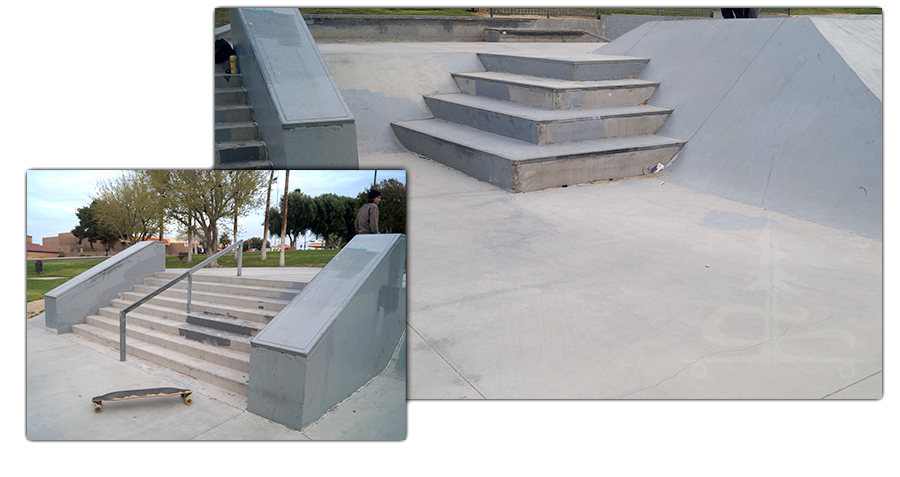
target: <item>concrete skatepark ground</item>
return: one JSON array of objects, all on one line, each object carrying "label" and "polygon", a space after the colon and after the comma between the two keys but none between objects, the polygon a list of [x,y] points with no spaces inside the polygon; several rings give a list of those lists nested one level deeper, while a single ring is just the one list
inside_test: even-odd
[{"label": "concrete skatepark ground", "polygon": [[[60,335],[45,327],[43,313],[27,321],[27,386],[26,436],[31,440],[99,441],[132,440],[211,440],[215,441],[296,440],[403,440],[406,435],[406,349],[404,340],[386,370],[301,432],[247,412],[247,398],[131,356],[124,362],[119,361],[119,352],[70,333]],[[185,406],[180,399],[158,398],[105,403],[103,412],[97,416],[90,410],[90,398],[111,391],[165,386],[184,387],[192,390],[193,405]],[[243,268],[243,277],[309,280],[320,269],[308,268],[270,269],[260,268]],[[218,269],[201,272],[207,274],[234,275],[235,269]]]},{"label": "concrete skatepark ground", "polygon": [[[876,196],[875,221],[862,228],[876,235],[871,238],[773,211],[765,199],[757,206],[698,191],[667,180],[667,174],[514,195],[407,152],[396,144],[385,125],[399,116],[427,117],[420,94],[455,91],[448,71],[477,70],[473,51],[552,55],[598,51],[598,44],[321,44],[319,47],[358,121],[361,168],[402,168],[408,170],[410,202],[409,399],[512,399],[535,398],[763,399],[880,398],[882,394],[882,258],[880,192]],[[818,156],[825,170],[841,157]],[[718,151],[720,163],[730,159]],[[874,188],[880,187],[880,170]]]}]

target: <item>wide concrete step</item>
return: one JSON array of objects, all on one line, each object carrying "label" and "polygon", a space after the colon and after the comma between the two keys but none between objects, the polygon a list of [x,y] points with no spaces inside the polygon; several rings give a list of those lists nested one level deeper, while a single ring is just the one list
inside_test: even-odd
[{"label": "wide concrete step", "polygon": [[[205,313],[261,323],[268,323],[280,310],[270,310],[254,309],[199,300],[192,296],[191,313]],[[139,307],[135,311],[140,310],[147,306],[154,306],[173,309],[182,312],[186,312],[186,300],[182,298],[174,298],[162,294],[153,298]],[[125,294],[119,299],[111,300],[110,307],[122,310],[146,295],[130,292]]]},{"label": "wide concrete step", "polygon": [[[248,392],[249,372],[237,370],[157,345],[135,339],[126,339],[126,354],[133,356],[212,384],[244,395]],[[106,330],[87,323],[73,326],[73,332],[85,338],[114,349],[119,350],[119,333]],[[126,324],[126,334],[128,329]]]},{"label": "wide concrete step", "polygon": [[237,104],[235,105],[231,105],[215,106],[214,111],[214,122],[218,123],[239,122],[254,122],[254,117],[252,107],[246,104]]},{"label": "wide concrete step", "polygon": [[478,57],[485,69],[489,71],[576,81],[618,80],[636,77],[650,60],[646,58],[592,54],[575,56],[523,56],[488,53],[478,53]]},{"label": "wide concrete step", "polygon": [[[297,293],[305,287],[306,283],[302,282],[264,278],[240,277],[233,275],[226,275],[210,274],[206,273],[205,269],[196,272],[192,279],[194,284],[203,283],[231,285],[236,285],[249,288],[271,288],[287,290],[296,290]],[[167,280],[180,276],[184,271],[165,271],[154,274],[155,278],[159,278]]]},{"label": "wide concrete step", "polygon": [[[215,303],[220,305],[277,312],[284,308],[290,300],[286,299],[271,298],[232,294],[213,291],[200,291],[192,287],[191,294],[192,305],[193,301]],[[158,289],[158,287],[147,285],[136,285],[131,292],[122,293],[122,299],[134,298],[135,302],[142,297]],[[187,288],[171,287],[156,297],[168,297],[186,303],[188,292]]]},{"label": "wide concrete step", "polygon": [[214,127],[214,138],[216,142],[259,140],[259,128],[257,123],[253,122],[228,122],[226,123],[216,123]]},{"label": "wide concrete step", "polygon": [[469,73],[453,73],[452,76],[460,89],[464,93],[520,103],[546,109],[572,109],[614,107],[639,105],[647,102],[659,86],[658,82],[635,79],[580,81],[546,78],[499,72],[486,71]]},{"label": "wide concrete step", "polygon": [[247,104],[247,91],[242,87],[225,86],[227,87],[215,88],[214,91],[214,104],[217,106],[234,105]]},{"label": "wide concrete step", "polygon": [[[282,282],[272,281],[273,285],[256,285],[222,282],[211,282],[198,280],[196,274],[192,284],[192,290],[203,292],[217,292],[240,296],[280,299],[290,301],[302,290],[303,283]],[[169,282],[172,278],[153,277],[145,279],[144,284],[156,288],[164,285]],[[173,285],[172,289],[187,289],[187,278]],[[299,288],[276,287],[274,284],[290,286],[299,286]]]},{"label": "wide concrete step", "polygon": [[241,74],[237,74],[215,73],[214,78],[214,88],[237,87],[243,87],[242,76]]},{"label": "wide concrete step", "polygon": [[649,174],[657,164],[667,165],[685,143],[681,140],[652,135],[591,140],[556,144],[537,145],[438,119],[391,123],[393,130],[400,143],[410,151],[452,167],[476,178],[515,192],[523,192],[583,183]]},{"label": "wide concrete step", "polygon": [[[128,313],[127,318],[129,323],[134,322],[151,329],[177,335],[185,335],[180,330],[193,328],[185,324],[206,327],[211,329],[240,335],[238,341],[245,341],[244,338],[249,338],[254,336],[265,327],[266,323],[262,322],[200,312],[193,312],[189,314],[184,311],[147,303]],[[118,320],[122,308],[111,306],[99,308],[97,315]],[[241,347],[243,351],[249,352],[249,344],[245,349]],[[228,346],[228,344],[217,343],[221,345]]]},{"label": "wide concrete step", "polygon": [[256,140],[247,140],[243,141],[227,141],[215,143],[216,164],[230,164],[244,162],[259,162],[268,160],[267,150],[264,142]]},{"label": "wide concrete step", "polygon": [[[201,327],[185,322],[175,322],[136,312],[132,312],[126,316],[126,331],[127,339],[139,340],[240,371],[249,372],[249,337],[240,336],[242,343],[237,346],[231,346],[227,343],[223,344],[194,335],[195,330],[205,335],[216,336],[217,329],[205,330]],[[116,334],[118,340],[120,321],[118,315],[112,317],[105,313],[87,317],[85,323]]]},{"label": "wide concrete step", "polygon": [[537,144],[544,144],[641,135],[655,134],[672,113],[671,109],[648,106],[633,106],[601,108],[551,110],[485,97],[458,93],[449,94],[425,95],[425,101],[436,118],[465,125],[496,134]]}]

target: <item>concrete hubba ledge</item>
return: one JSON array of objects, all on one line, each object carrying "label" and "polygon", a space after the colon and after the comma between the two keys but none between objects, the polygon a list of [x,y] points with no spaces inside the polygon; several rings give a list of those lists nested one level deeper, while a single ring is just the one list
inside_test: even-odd
[{"label": "concrete hubba ledge", "polygon": [[121,293],[131,291],[135,285],[142,284],[145,278],[152,277],[156,272],[165,271],[165,245],[160,242],[141,242],[113,256],[45,294],[45,316],[47,328],[55,329],[59,333],[69,333],[73,325],[82,324],[87,316],[96,314],[99,308],[106,305]]},{"label": "concrete hubba ledge", "polygon": [[302,17],[296,8],[231,8],[230,13],[232,42],[238,57],[239,67],[250,104],[253,108],[260,136],[267,146],[270,161],[276,168],[358,168],[355,121],[337,86]]},{"label": "concrete hubba ledge", "polygon": [[406,252],[405,235],[380,234],[376,235],[357,235],[344,248],[271,322],[251,340],[248,410],[289,427],[302,430],[368,382],[385,368],[398,344],[406,324],[406,292],[403,280]]}]

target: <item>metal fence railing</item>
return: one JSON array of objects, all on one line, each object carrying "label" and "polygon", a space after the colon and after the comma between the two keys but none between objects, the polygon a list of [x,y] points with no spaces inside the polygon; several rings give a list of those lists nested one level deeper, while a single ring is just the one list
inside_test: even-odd
[{"label": "metal fence railing", "polygon": [[[513,16],[518,15],[543,16],[547,18],[566,16],[597,18],[604,14],[618,13],[623,14],[641,14],[665,16],[680,16],[711,17],[721,9],[714,8],[613,8],[608,7],[604,8],[490,8],[490,16],[501,15]],[[762,8],[760,14],[776,15],[781,14],[790,15],[790,8]]]}]

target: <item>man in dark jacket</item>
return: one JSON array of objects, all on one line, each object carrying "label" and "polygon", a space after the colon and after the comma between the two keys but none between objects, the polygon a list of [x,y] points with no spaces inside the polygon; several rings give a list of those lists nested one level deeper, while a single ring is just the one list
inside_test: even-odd
[{"label": "man in dark jacket", "polygon": [[357,234],[378,234],[378,218],[379,214],[378,205],[381,201],[381,194],[378,190],[372,189],[369,193],[367,203],[360,208],[355,225]]}]

